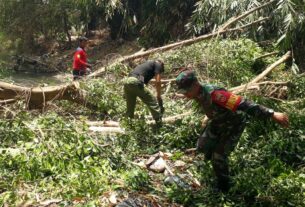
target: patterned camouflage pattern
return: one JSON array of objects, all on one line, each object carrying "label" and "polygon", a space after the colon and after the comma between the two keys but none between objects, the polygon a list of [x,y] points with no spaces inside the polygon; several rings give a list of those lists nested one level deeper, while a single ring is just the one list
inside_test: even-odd
[{"label": "patterned camouflage pattern", "polygon": [[196,100],[200,105],[204,112],[209,118],[208,123],[203,133],[198,140],[197,145],[197,151],[204,153],[207,160],[211,160],[213,168],[218,180],[218,186],[220,190],[227,191],[229,187],[229,176],[228,157],[235,147],[245,127],[247,119],[247,114],[261,118],[269,118],[273,113],[273,111],[269,109],[244,99],[240,96],[234,95],[222,88],[211,85],[201,85],[201,95]]},{"label": "patterned camouflage pattern", "polygon": [[176,81],[176,83],[178,87],[178,91],[176,92],[184,94],[187,93],[188,89],[189,91],[191,87],[194,82],[198,80],[197,79],[195,72],[191,70],[187,70],[182,72],[177,76]]}]

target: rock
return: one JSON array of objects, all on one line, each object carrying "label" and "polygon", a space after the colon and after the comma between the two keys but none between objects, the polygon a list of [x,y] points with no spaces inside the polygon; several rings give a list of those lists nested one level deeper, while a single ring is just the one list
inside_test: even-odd
[{"label": "rock", "polygon": [[165,162],[163,159],[164,158],[160,158],[158,159],[150,165],[149,166],[148,168],[153,171],[156,172],[160,173],[164,172],[166,163]]},{"label": "rock", "polygon": [[117,197],[116,199],[117,194],[115,193],[111,193],[110,197],[109,198],[109,202],[114,205],[117,204]]},{"label": "rock", "polygon": [[180,187],[183,188],[187,189],[191,189],[191,186],[182,180],[183,179],[178,176],[169,176],[165,178],[164,183],[166,185],[170,185],[175,184]]},{"label": "rock", "polygon": [[165,158],[167,159],[173,156],[173,154],[168,152],[165,152],[164,155]]},{"label": "rock", "polygon": [[185,167],[186,163],[182,161],[178,160],[174,163],[175,168],[176,167],[181,168]]},{"label": "rock", "polygon": [[143,200],[145,199],[135,198],[129,198],[125,200],[117,205],[115,206],[118,207],[145,207],[143,206],[148,207],[153,207],[154,205],[149,201]]},{"label": "rock", "polygon": [[159,153],[156,154],[151,156],[145,163],[146,166],[148,167],[160,157],[159,154]]}]

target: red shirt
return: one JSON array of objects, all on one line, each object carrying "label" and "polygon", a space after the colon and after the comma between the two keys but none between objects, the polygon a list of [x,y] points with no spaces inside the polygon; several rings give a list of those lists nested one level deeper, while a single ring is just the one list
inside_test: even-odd
[{"label": "red shirt", "polygon": [[87,64],[87,55],[84,49],[79,47],[78,47],[75,53],[74,52],[73,63],[73,69],[76,70],[86,70]]}]

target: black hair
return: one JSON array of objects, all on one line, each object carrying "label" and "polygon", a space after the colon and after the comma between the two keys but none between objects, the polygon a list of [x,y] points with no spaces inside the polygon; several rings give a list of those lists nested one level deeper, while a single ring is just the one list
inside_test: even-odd
[{"label": "black hair", "polygon": [[84,36],[82,36],[78,38],[79,43],[86,41],[88,41],[88,38]]}]

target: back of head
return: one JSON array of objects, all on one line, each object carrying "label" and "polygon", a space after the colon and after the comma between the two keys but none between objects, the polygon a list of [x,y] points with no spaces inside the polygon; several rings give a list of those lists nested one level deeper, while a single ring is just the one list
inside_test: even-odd
[{"label": "back of head", "polygon": [[84,36],[82,36],[78,38],[78,40],[79,44],[83,42],[87,42],[88,40],[88,38]]}]

